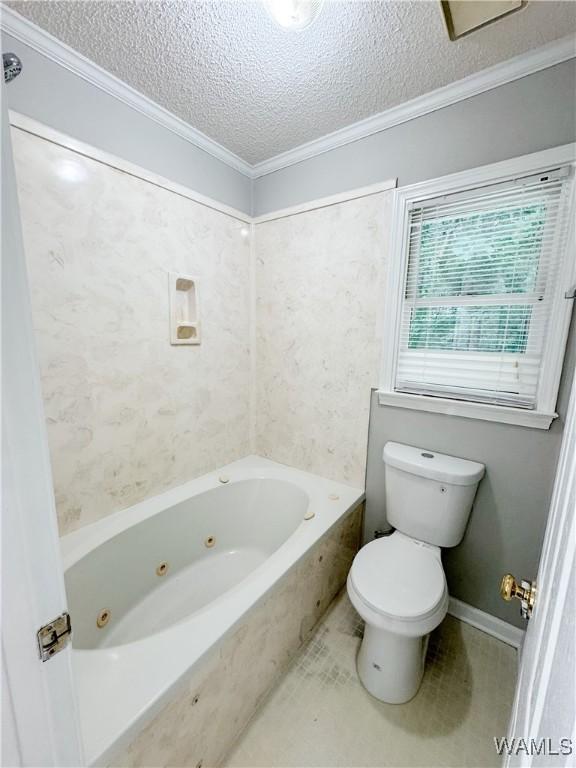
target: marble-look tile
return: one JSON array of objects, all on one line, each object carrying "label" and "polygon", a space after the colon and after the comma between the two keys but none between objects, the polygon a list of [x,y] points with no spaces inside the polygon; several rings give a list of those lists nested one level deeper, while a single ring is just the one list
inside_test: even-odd
[{"label": "marble-look tile", "polygon": [[[241,236],[242,222],[147,182],[14,128],[13,142],[31,294],[61,535],[249,453],[249,243]],[[168,270],[198,275],[203,335],[202,345],[173,347],[169,343]]]},{"label": "marble-look tile", "polygon": [[262,704],[257,714],[224,761],[226,768],[280,768],[361,767],[484,768],[500,766],[501,760],[494,747],[493,737],[505,735],[513,699],[517,666],[516,650],[476,629],[449,616],[431,636],[422,686],[414,699],[403,705],[385,704],[372,697],[362,686],[356,672],[356,657],[362,637],[363,623],[343,591],[319,624],[310,640],[294,658],[286,674]]},{"label": "marble-look tile", "polygon": [[364,486],[370,393],[371,387],[377,386],[381,342],[378,335],[382,306],[384,269],[387,255],[392,192],[379,194],[261,224],[256,227],[256,371],[257,402],[256,417],[257,453],[283,463],[357,486]]},{"label": "marble-look tile", "polygon": [[246,726],[264,697],[280,678],[301,645],[310,637],[314,627],[343,585],[359,544],[362,513],[362,504],[342,520],[312,548],[242,620],[185,683],[181,691],[140,733],[128,748],[117,755],[110,765],[124,768],[217,766]]}]

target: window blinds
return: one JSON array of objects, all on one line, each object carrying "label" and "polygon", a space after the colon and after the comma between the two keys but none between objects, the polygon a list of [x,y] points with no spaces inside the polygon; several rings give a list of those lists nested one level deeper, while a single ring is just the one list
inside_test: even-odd
[{"label": "window blinds", "polygon": [[535,409],[552,303],[555,299],[568,230],[569,193],[572,181],[567,168],[413,204],[409,212],[407,240],[408,264],[402,305],[395,385],[397,391]]}]

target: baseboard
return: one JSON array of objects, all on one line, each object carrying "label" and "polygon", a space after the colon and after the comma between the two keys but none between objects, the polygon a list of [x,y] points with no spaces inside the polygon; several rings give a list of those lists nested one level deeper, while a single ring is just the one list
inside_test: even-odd
[{"label": "baseboard", "polygon": [[522,645],[525,633],[523,630],[516,627],[481,610],[450,596],[448,611],[451,615],[516,648],[520,649]]}]

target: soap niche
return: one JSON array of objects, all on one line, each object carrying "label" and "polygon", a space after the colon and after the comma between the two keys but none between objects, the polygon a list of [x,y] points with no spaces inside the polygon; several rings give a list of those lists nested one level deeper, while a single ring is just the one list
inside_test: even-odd
[{"label": "soap niche", "polygon": [[175,345],[182,345],[201,344],[201,332],[199,315],[198,292],[198,281],[196,277],[170,272],[169,277],[170,323],[170,344]]}]

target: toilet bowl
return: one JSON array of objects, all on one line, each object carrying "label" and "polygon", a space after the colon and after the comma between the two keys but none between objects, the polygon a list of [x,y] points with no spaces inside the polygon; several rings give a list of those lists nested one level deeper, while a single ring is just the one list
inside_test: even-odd
[{"label": "toilet bowl", "polygon": [[457,546],[463,536],[478,484],[484,473],[484,464],[396,443],[387,443],[384,450],[387,520],[397,529],[390,535],[379,538],[365,545],[355,557],[347,579],[347,591],[353,605],[365,623],[364,637],[357,658],[358,675],[365,688],[378,699],[395,705],[407,702],[416,695],[422,680],[429,635],[443,620],[447,612],[449,595],[441,558],[441,547]]},{"label": "toilet bowl", "polygon": [[429,633],[440,624],[446,614],[448,605],[448,592],[439,549],[414,540],[398,531],[389,536],[378,539],[363,547],[356,557],[348,576],[347,589],[351,602],[365,623],[364,637],[357,660],[358,675],[365,688],[375,697],[389,703],[403,703],[409,701],[419,689],[423,673]]}]

